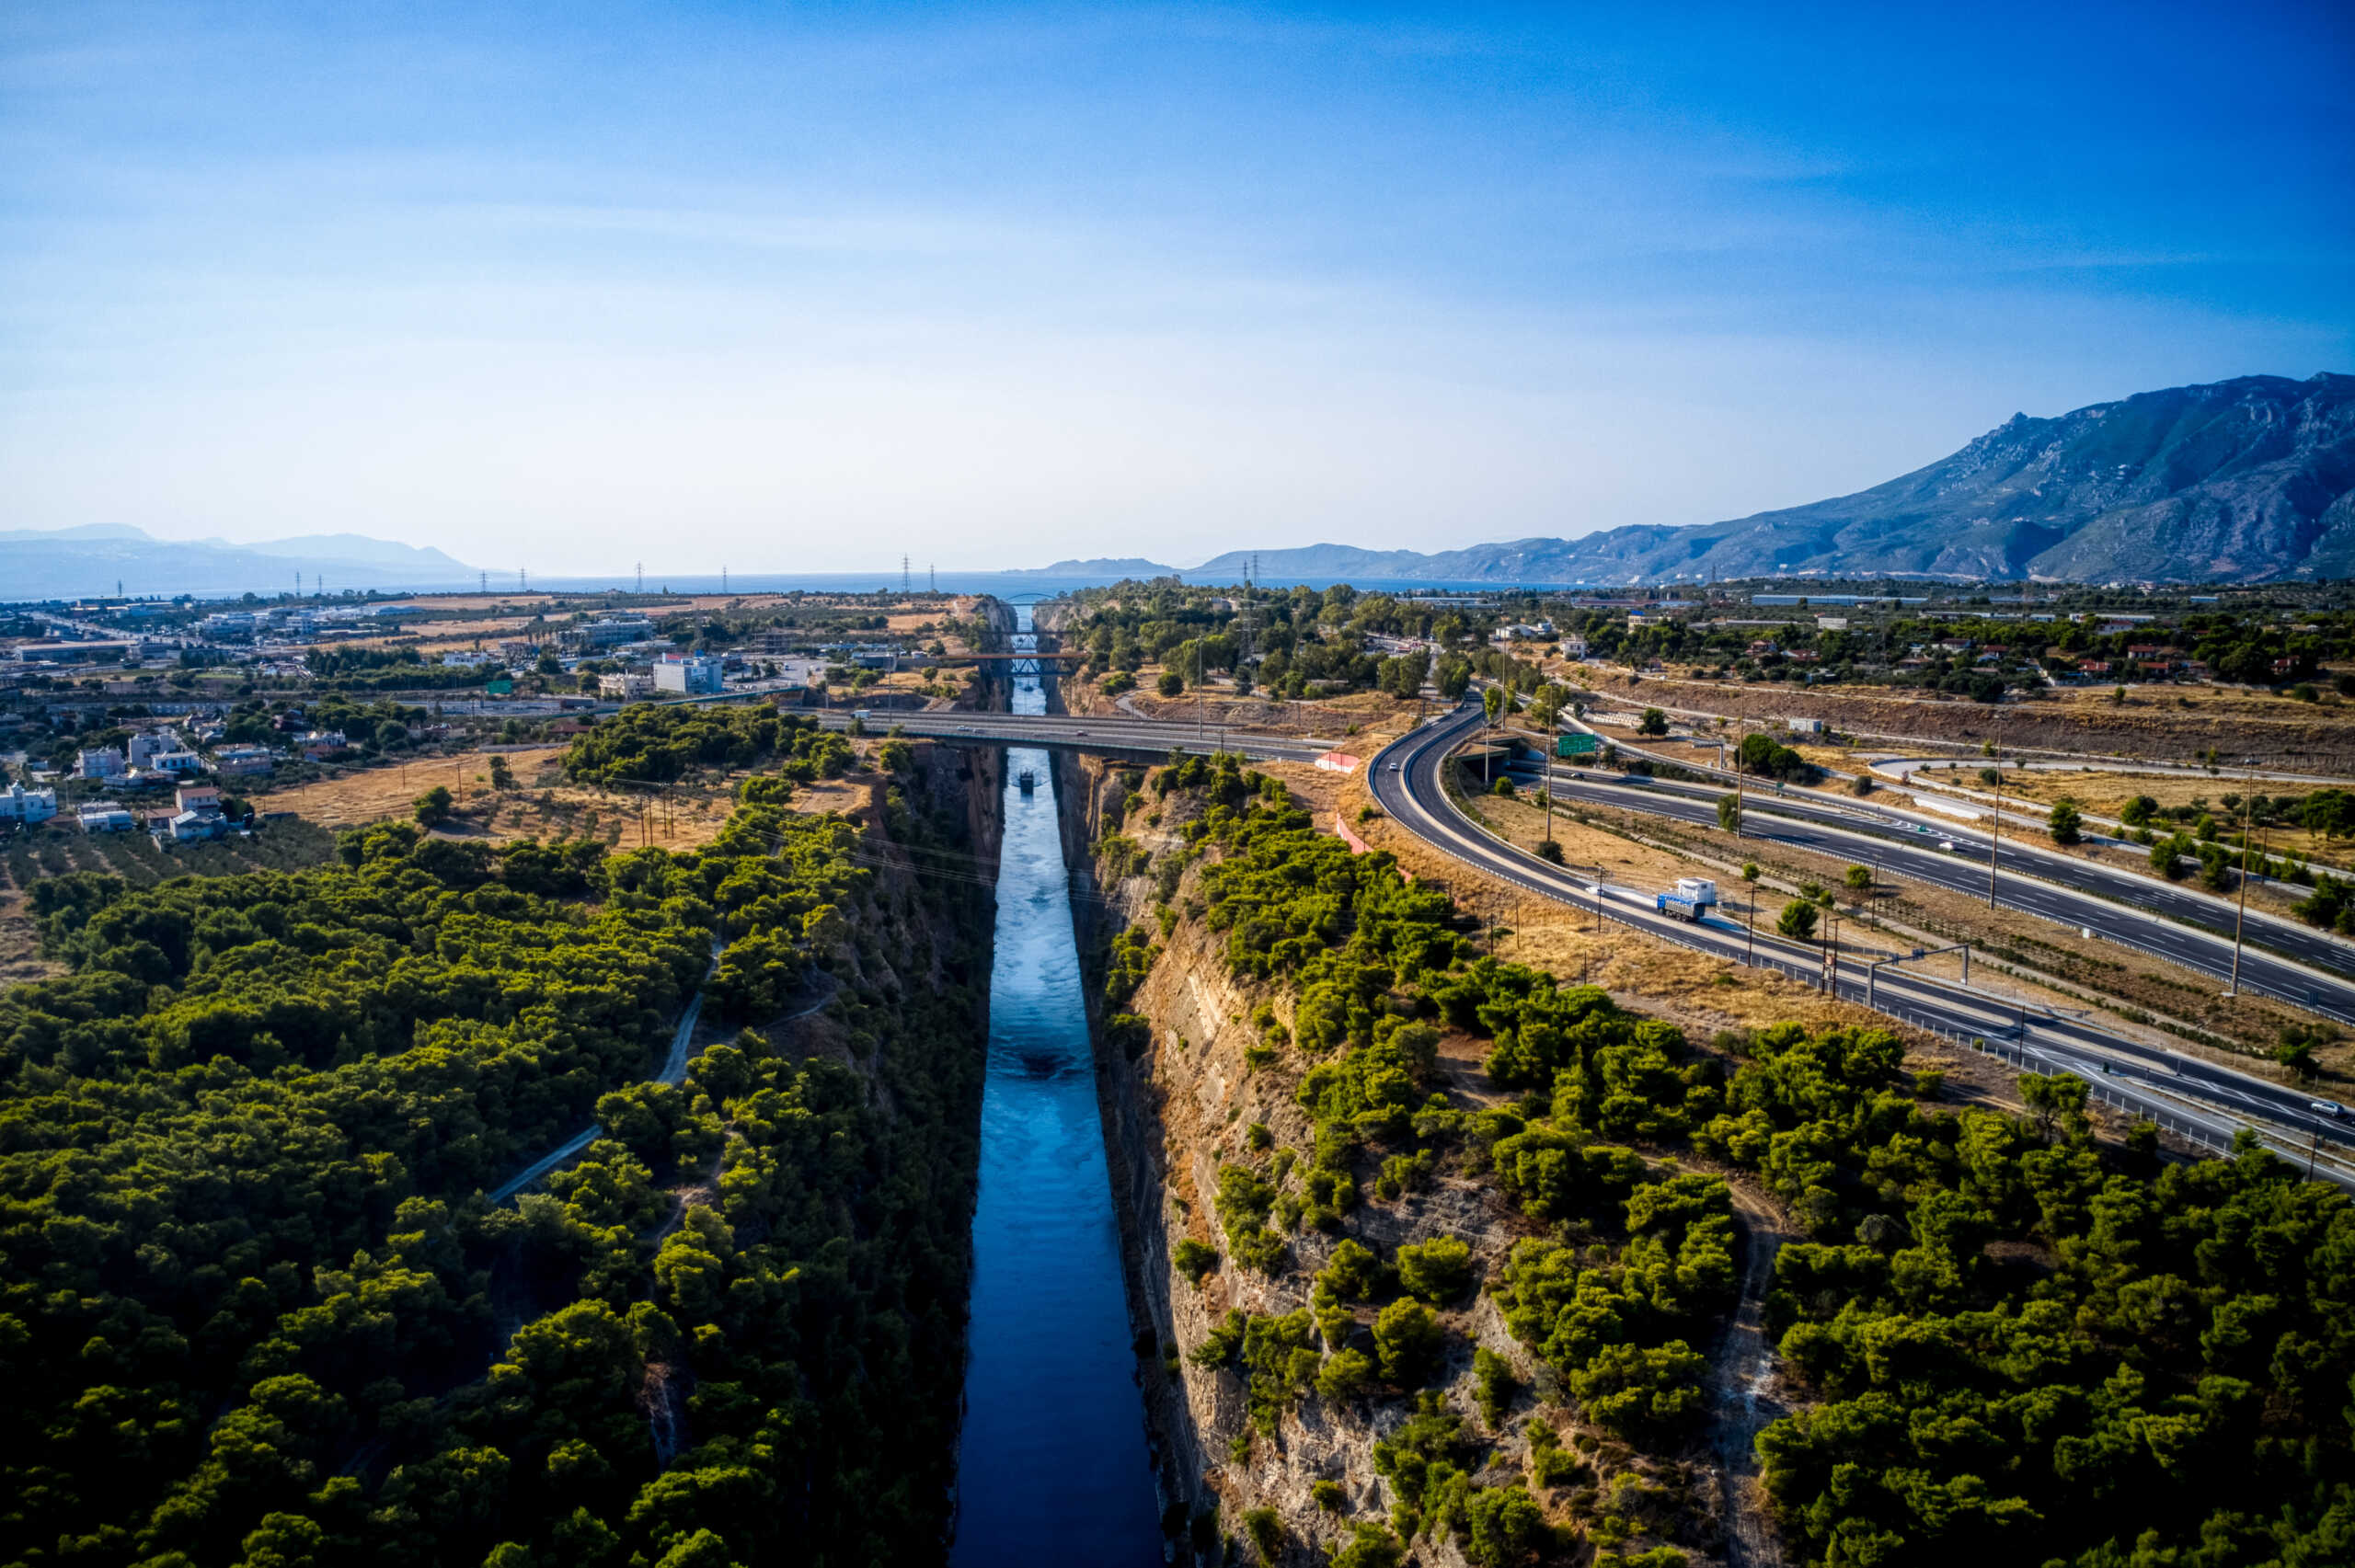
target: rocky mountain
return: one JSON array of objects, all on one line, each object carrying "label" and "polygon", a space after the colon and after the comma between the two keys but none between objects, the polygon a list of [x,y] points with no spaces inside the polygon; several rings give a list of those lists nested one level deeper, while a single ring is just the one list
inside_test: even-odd
[{"label": "rocky mountain", "polygon": [[[1270,582],[1330,578],[1612,584],[1795,575],[1905,575],[1961,579],[2255,581],[2355,577],[2355,376],[2324,373],[2304,381],[2262,375],[2148,393],[2043,419],[2020,414],[1943,460],[1857,494],[1703,526],[1626,526],[1572,539],[1533,538],[1427,555],[1328,544],[1257,552],[1259,574]],[[1236,581],[1251,565],[1252,552],[1231,552],[1183,574],[1195,580]]]},{"label": "rocky mountain", "polygon": [[55,532],[0,531],[0,600],[34,601],[114,593],[155,594],[190,593],[203,597],[280,592],[293,588],[297,572],[309,580],[324,576],[328,589],[404,590],[469,586],[477,580],[476,570],[441,552],[350,534],[319,535],[240,545],[219,540],[190,542],[159,540],[128,525],[94,525]]}]

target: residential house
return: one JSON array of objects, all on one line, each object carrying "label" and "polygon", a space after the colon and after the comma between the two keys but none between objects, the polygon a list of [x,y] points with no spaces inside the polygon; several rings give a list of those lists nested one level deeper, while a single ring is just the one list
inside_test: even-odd
[{"label": "residential house", "polygon": [[189,776],[202,773],[203,762],[197,753],[188,750],[175,750],[158,754],[153,760],[153,768],[156,772],[174,776]]},{"label": "residential house", "polygon": [[138,825],[137,818],[132,811],[119,803],[111,801],[93,801],[80,807],[77,813],[80,829],[86,834],[112,831],[127,831],[134,830]]},{"label": "residential house", "polygon": [[172,817],[169,822],[169,831],[175,842],[185,842],[224,837],[227,831],[227,822],[216,812],[207,813],[187,809]]},{"label": "residential house", "polygon": [[167,730],[149,730],[132,735],[127,747],[127,761],[131,768],[137,769],[153,766],[155,757],[185,749],[176,735]]},{"label": "residential house", "polygon": [[213,755],[215,771],[225,776],[247,776],[270,773],[275,766],[270,749],[261,746],[242,744],[218,747]]},{"label": "residential house", "polygon": [[602,696],[621,698],[626,701],[650,697],[656,689],[654,678],[649,674],[634,672],[603,674],[599,678],[599,692]]},{"label": "residential house", "polygon": [[345,731],[312,731],[299,738],[295,744],[304,757],[313,761],[350,749]]},{"label": "residential house", "polygon": [[121,775],[125,770],[123,753],[115,747],[77,750],[75,773],[77,777],[87,780],[113,778]]},{"label": "residential house", "polygon": [[21,783],[13,783],[0,796],[0,820],[11,821],[29,826],[50,819],[58,813],[57,796],[54,789],[30,789]]},{"label": "residential house", "polygon": [[222,792],[217,786],[204,785],[181,785],[176,792],[176,803],[182,813],[191,811],[219,815],[222,809]]}]

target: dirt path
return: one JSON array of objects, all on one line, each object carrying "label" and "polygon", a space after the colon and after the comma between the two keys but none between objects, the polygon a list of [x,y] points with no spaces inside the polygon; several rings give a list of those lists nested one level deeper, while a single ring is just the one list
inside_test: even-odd
[{"label": "dirt path", "polygon": [[1758,1432],[1788,1411],[1773,1390],[1775,1347],[1763,1322],[1763,1301],[1772,1279],[1775,1257],[1785,1238],[1781,1219],[1770,1203],[1738,1181],[1729,1181],[1743,1259],[1740,1299],[1713,1356],[1709,1380],[1715,1416],[1710,1442],[1717,1458],[1729,1568],[1779,1568],[1785,1560],[1761,1483],[1754,1445]]}]

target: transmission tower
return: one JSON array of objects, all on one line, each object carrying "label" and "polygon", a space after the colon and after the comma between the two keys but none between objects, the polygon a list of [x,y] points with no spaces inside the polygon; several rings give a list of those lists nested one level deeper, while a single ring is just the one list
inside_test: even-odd
[{"label": "transmission tower", "polygon": [[517,575],[519,593],[528,592],[528,574],[526,568],[519,567]]},{"label": "transmission tower", "polygon": [[643,564],[641,560],[635,565],[636,578],[636,592],[643,595]]},{"label": "transmission tower", "polygon": [[[488,575],[487,570],[478,571],[478,590],[487,594],[488,581]],[[298,578],[298,592],[299,590],[299,577]]]},{"label": "transmission tower", "polygon": [[902,559],[902,589],[903,594],[910,592],[912,589],[912,578],[909,555],[903,555]]},{"label": "transmission tower", "polygon": [[723,566],[721,574],[722,583],[722,591],[723,597],[729,593],[729,571],[726,566]]},{"label": "transmission tower", "polygon": [[928,565],[928,592],[937,595],[936,566]]}]

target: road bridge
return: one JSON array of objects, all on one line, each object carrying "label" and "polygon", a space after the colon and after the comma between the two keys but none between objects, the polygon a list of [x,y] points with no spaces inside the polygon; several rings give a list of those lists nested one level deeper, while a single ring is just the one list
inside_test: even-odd
[{"label": "road bridge", "polygon": [[[1217,726],[1095,715],[1033,715],[948,710],[912,711],[876,709],[862,722],[870,732],[895,727],[909,737],[1030,746],[1161,759],[1174,751],[1194,754],[1238,753],[1247,759],[1313,761],[1338,743],[1311,738],[1274,736]],[[827,728],[846,728],[857,710],[836,709],[806,713]]]}]

